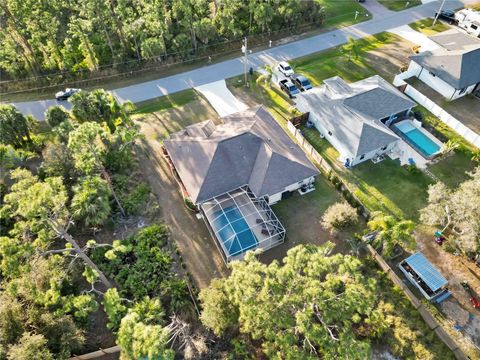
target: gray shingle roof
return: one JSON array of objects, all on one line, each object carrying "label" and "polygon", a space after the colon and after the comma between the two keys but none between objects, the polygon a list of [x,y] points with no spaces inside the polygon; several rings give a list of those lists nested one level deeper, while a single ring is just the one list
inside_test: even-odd
[{"label": "gray shingle roof", "polygon": [[[325,129],[332,132],[333,136],[355,157],[378,149],[398,140],[397,136],[379,120],[412,108],[416,103],[411,100],[379,76],[377,75],[345,86],[343,79],[336,77],[325,80],[326,85],[315,88],[298,96],[307,101],[310,110]],[[341,86],[336,86],[339,81]]]},{"label": "gray shingle roof", "polygon": [[256,196],[270,195],[283,191],[285,187],[304,179],[318,174],[317,168],[310,162],[305,154],[263,107],[256,107],[243,112],[230,115],[221,119],[221,123],[212,129],[213,122],[209,123],[207,127],[209,131],[204,132],[206,122],[193,125],[184,130],[174,134],[163,142],[193,202],[200,203],[247,184]]},{"label": "gray shingle roof", "polygon": [[480,82],[480,40],[454,29],[429,37],[443,47],[432,51],[428,51],[409,57],[414,61],[443,80],[456,89],[461,89]]}]

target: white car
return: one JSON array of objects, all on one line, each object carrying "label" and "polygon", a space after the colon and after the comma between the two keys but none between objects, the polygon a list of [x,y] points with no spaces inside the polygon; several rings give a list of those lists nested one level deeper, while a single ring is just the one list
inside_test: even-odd
[{"label": "white car", "polygon": [[288,77],[295,73],[294,72],[292,68],[287,62],[283,61],[278,64],[278,71],[280,71],[283,75],[287,77]]},{"label": "white car", "polygon": [[78,92],[82,90],[81,89],[71,88],[67,88],[63,91],[60,91],[55,94],[55,96],[56,100],[61,101],[66,100],[73,95]]}]

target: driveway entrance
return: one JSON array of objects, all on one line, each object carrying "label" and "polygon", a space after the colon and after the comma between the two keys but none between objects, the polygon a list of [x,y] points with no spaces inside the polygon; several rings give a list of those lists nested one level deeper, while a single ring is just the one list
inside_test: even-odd
[{"label": "driveway entrance", "polygon": [[222,80],[214,82],[208,84],[195,87],[195,89],[205,96],[217,113],[222,117],[248,109],[248,106],[236,98],[235,97],[226,86],[225,80]]}]

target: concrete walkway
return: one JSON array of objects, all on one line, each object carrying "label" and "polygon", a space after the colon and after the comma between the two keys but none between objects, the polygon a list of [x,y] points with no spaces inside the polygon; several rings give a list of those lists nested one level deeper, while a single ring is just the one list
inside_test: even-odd
[{"label": "concrete walkway", "polygon": [[[288,60],[328,49],[346,43],[349,37],[357,39],[382,32],[397,27],[431,16],[439,6],[439,1],[429,3],[411,8],[347,27],[339,29],[255,53],[249,56],[248,67],[258,68],[266,64],[273,64],[282,60]],[[163,78],[113,90],[113,92],[121,102],[129,100],[135,103],[162,96],[242,74],[244,69],[243,62],[243,56],[186,72]],[[13,104],[25,114],[30,114],[40,120],[44,119],[44,112],[48,107],[56,104],[56,100],[46,100]],[[479,0],[453,0],[448,3],[452,8],[461,7],[470,3],[474,3]]]},{"label": "concrete walkway", "polygon": [[397,35],[398,35],[411,42],[421,46],[419,50],[420,52],[429,51],[437,50],[440,46],[433,41],[429,39],[426,35],[414,30],[408,25],[405,25],[394,28],[388,30],[388,31]]},{"label": "concrete walkway", "polygon": [[226,86],[225,80],[220,80],[215,82],[195,87],[195,89],[204,95],[218,114],[222,117],[248,109],[248,106],[236,98]]}]

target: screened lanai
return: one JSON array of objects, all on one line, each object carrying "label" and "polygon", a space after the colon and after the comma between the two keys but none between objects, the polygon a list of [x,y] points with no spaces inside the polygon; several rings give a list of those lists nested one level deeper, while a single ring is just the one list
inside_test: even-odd
[{"label": "screened lanai", "polygon": [[245,186],[212,199],[201,204],[200,206],[209,229],[221,249],[223,257],[226,262],[237,259],[241,259],[246,251],[258,248],[266,250],[283,242],[285,237],[285,229],[269,206],[265,199],[261,198],[256,198],[250,190]]}]

